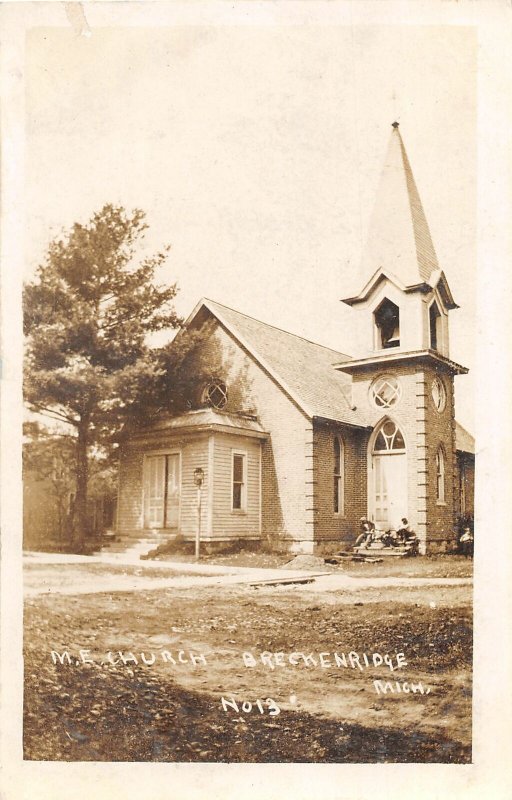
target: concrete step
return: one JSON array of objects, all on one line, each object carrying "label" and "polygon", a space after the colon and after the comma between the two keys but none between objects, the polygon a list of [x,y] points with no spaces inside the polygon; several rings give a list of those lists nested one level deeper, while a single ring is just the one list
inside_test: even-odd
[{"label": "concrete step", "polygon": [[159,535],[151,535],[138,538],[126,536],[117,538],[114,540],[104,544],[94,552],[94,554],[111,555],[112,557],[129,555],[134,556],[146,555],[151,551],[157,548],[159,545],[167,543],[172,537]]}]

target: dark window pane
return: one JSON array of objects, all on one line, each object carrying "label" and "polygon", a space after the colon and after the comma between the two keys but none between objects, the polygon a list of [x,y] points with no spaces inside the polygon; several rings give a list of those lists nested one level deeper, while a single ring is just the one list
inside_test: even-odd
[{"label": "dark window pane", "polygon": [[340,480],[339,478],[335,476],[334,479],[334,512],[337,513],[339,512],[339,488]]},{"label": "dark window pane", "polygon": [[377,436],[374,449],[377,451],[382,451],[387,449],[385,440],[383,435],[382,432],[379,432],[378,436]]},{"label": "dark window pane", "polygon": [[234,482],[243,483],[243,456],[239,455],[233,455],[233,478]]},{"label": "dark window pane", "polygon": [[233,509],[241,509],[242,507],[241,498],[242,500],[242,488],[241,484],[235,483],[233,486]]},{"label": "dark window pane", "polygon": [[393,449],[405,449],[405,443],[402,435],[400,431],[401,430],[397,430],[393,443]]},{"label": "dark window pane", "polygon": [[336,474],[340,474],[341,454],[341,449],[339,440],[336,438],[334,441],[334,471]]}]

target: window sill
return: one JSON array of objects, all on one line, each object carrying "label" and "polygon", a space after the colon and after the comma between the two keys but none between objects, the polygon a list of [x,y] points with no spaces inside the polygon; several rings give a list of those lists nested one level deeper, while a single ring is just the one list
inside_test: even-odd
[{"label": "window sill", "polygon": [[447,506],[447,502],[445,501],[436,501],[436,506],[446,507]]},{"label": "window sill", "polygon": [[247,515],[247,510],[245,509],[231,509],[231,514],[237,516],[243,516]]}]

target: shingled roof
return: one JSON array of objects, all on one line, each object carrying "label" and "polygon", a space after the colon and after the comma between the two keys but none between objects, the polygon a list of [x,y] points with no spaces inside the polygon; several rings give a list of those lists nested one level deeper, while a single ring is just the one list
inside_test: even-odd
[{"label": "shingled roof", "polygon": [[398,127],[398,123],[394,123],[377,193],[374,209],[371,217],[367,239],[358,271],[354,277],[355,282],[347,296],[354,297],[373,274],[383,272],[396,278],[400,286],[407,288],[430,282],[432,276],[441,273],[425,214],[410,164]]},{"label": "shingled roof", "polygon": [[[215,301],[203,298],[198,304],[186,322],[187,327],[195,322],[202,323],[209,311],[220,323],[253,357],[309,418],[317,417],[360,427],[368,427],[368,423],[361,411],[352,406],[350,376],[335,369],[333,365],[351,361],[351,357],[250,317]],[[471,453],[475,452],[474,438],[456,421],[456,450]]]},{"label": "shingled roof", "polygon": [[195,320],[202,321],[205,309],[211,313],[248,352],[252,355],[309,418],[318,417],[359,426],[365,425],[359,413],[352,408],[351,393],[351,379],[333,368],[333,364],[350,360],[349,356],[257,320],[214,301],[203,299],[196,307],[187,321],[188,326]]},{"label": "shingled roof", "polygon": [[456,448],[458,451],[475,454],[475,441],[473,437],[463,426],[456,422],[455,436],[456,440]]}]

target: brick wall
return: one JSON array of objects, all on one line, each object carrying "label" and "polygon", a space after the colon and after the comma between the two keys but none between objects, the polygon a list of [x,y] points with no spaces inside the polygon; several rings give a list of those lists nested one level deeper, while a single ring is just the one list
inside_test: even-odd
[{"label": "brick wall", "polygon": [[[441,414],[435,409],[431,395],[431,384],[437,373],[434,368],[411,363],[393,367],[374,367],[364,373],[354,376],[352,398],[355,405],[364,411],[366,418],[376,428],[385,417],[389,417],[398,425],[405,439],[407,456],[407,484],[408,506],[403,512],[418,534],[423,552],[446,549],[453,539],[456,476],[453,378],[448,374],[442,375],[447,395],[445,408]],[[400,401],[389,409],[376,408],[370,398],[370,388],[375,378],[385,374],[392,375],[399,379],[402,391]],[[439,444],[443,445],[445,456],[445,504],[438,504],[436,496],[436,454]],[[368,503],[370,516],[372,511],[372,498],[370,494]]]},{"label": "brick wall", "polygon": [[[424,380],[426,445],[428,469],[426,508],[427,508],[427,552],[447,550],[456,542],[455,523],[458,477],[455,444],[454,390],[453,376],[447,373],[438,372],[431,367],[425,369],[423,374]],[[443,503],[437,500],[437,479],[436,454],[442,446],[445,459],[445,497]],[[441,380],[446,392],[446,401],[444,410],[440,412],[435,408],[431,392],[432,382],[436,377]]]},{"label": "brick wall", "polygon": [[474,516],[474,493],[475,471],[475,455],[463,452],[457,452],[457,480],[456,484],[457,492],[457,513]]},{"label": "brick wall", "polygon": [[[314,468],[315,552],[325,552],[352,545],[358,532],[360,517],[367,514],[367,452],[368,432],[339,424],[315,421],[314,430]],[[336,437],[342,444],[343,461],[342,465],[343,507],[337,514],[334,510],[334,478],[335,458],[334,443]]]}]

